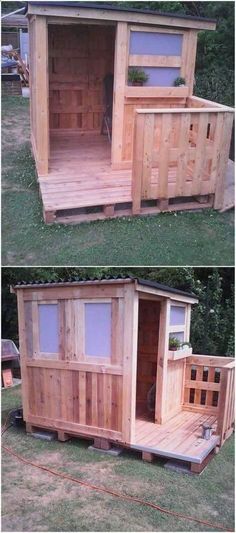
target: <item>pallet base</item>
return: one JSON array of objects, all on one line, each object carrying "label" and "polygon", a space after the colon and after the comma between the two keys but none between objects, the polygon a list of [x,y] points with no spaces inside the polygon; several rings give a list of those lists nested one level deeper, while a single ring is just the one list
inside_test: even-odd
[{"label": "pallet base", "polygon": [[213,195],[207,195],[196,198],[181,199],[180,203],[177,198],[175,201],[164,200],[156,201],[151,200],[144,202],[145,207],[141,206],[139,210],[134,212],[131,202],[125,206],[120,203],[101,206],[96,206],[87,208],[83,208],[62,210],[48,211],[44,208],[43,213],[44,220],[46,224],[51,224],[55,223],[62,224],[78,224],[83,222],[87,222],[99,220],[103,220],[138,215],[142,216],[155,215],[166,212],[192,211],[197,210],[208,209],[213,207],[214,197]]},{"label": "pallet base", "polygon": [[[166,467],[181,473],[197,474],[201,474],[214,456],[219,452],[219,445],[215,445],[213,449],[210,450],[208,454],[201,463],[191,462],[187,459],[177,460],[170,456],[167,462],[168,455],[154,450],[151,452],[143,450],[141,446],[134,446],[130,447],[129,445],[119,442],[119,448],[116,448],[114,443],[106,438],[94,437],[86,435],[78,435],[74,433],[68,433],[60,429],[38,426],[36,426],[26,422],[26,432],[31,434],[43,432],[50,434],[51,433],[57,434],[58,441],[65,442],[74,437],[87,440],[93,439],[94,442],[92,446],[90,445],[88,449],[110,455],[117,456],[121,454],[124,448],[129,449],[133,448],[137,451],[141,452],[142,456],[142,460],[149,463],[153,463],[157,459],[166,461]],[[53,440],[45,438],[44,440]],[[176,462],[178,466],[174,466]]]}]

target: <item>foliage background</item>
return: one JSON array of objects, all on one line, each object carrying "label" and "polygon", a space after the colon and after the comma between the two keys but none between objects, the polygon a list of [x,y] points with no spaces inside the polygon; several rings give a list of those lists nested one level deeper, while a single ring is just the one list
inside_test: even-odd
[{"label": "foliage background", "polygon": [[[206,98],[224,104],[234,106],[234,12],[235,6],[234,1],[207,1],[193,2],[185,1],[181,2],[175,1],[171,2],[161,1],[158,2],[152,1],[141,2],[112,1],[105,3],[115,4],[142,9],[150,9],[162,12],[170,12],[216,19],[217,23],[216,31],[204,31],[199,33],[198,40],[198,44],[196,68],[196,82],[194,93],[198,96]],[[12,11],[24,6],[26,2],[17,2],[1,1],[2,11]]]},{"label": "foliage background", "polygon": [[170,286],[195,293],[199,298],[199,305],[193,306],[191,325],[191,341],[194,353],[203,354],[234,356],[234,268],[228,268],[137,268],[113,268],[109,267],[79,268],[70,267],[58,268],[2,268],[2,338],[12,338],[18,344],[16,295],[10,293],[10,285],[22,281],[34,281],[41,280],[45,281],[67,279],[73,276],[84,277],[99,277],[109,275],[130,275],[155,280]]}]

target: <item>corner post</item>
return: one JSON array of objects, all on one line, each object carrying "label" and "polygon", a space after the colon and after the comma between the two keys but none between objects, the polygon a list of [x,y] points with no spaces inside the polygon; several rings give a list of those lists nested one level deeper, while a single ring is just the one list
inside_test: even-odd
[{"label": "corner post", "polygon": [[168,362],[169,334],[170,305],[170,299],[166,297],[161,303],[160,321],[159,328],[158,352],[157,367],[156,390],[155,418],[155,423],[161,424],[165,421],[166,407],[167,384]]},{"label": "corner post", "polygon": [[23,415],[24,419],[27,423],[29,414],[29,398],[28,383],[27,360],[26,333],[25,326],[24,300],[23,295],[23,290],[17,290],[17,297],[18,319],[19,345],[20,357],[21,376],[22,382],[22,393]]},{"label": "corner post", "polygon": [[35,99],[36,129],[36,140],[37,162],[37,167],[38,173],[42,175],[48,173],[49,145],[49,86],[48,55],[48,26],[46,16],[35,16],[35,55]]},{"label": "corner post", "polygon": [[138,297],[138,293],[135,289],[135,283],[125,285],[124,294],[124,342],[123,365],[123,387],[122,416],[122,437],[124,442],[128,444],[134,442],[135,436],[135,424],[136,402],[136,385],[137,363],[138,324],[138,306],[139,302]]},{"label": "corner post", "polygon": [[118,22],[117,25],[115,48],[114,84],[113,106],[112,135],[112,165],[118,165],[122,160],[123,141],[124,119],[124,111],[125,89],[127,75],[128,61],[128,24],[124,22]]}]

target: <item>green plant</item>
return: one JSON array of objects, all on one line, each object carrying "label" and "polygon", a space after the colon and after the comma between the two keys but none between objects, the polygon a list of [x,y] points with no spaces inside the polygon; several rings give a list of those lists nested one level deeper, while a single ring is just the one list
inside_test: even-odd
[{"label": "green plant", "polygon": [[128,74],[128,81],[132,83],[145,83],[149,78],[148,74],[146,74],[143,70],[135,68],[130,68]]},{"label": "green plant", "polygon": [[182,77],[177,77],[174,81],[173,85],[176,87],[183,85],[187,84],[186,83],[185,79]]},{"label": "green plant", "polygon": [[172,350],[176,350],[180,349],[181,345],[181,344],[178,338],[174,337],[170,337],[169,340],[169,349]]}]

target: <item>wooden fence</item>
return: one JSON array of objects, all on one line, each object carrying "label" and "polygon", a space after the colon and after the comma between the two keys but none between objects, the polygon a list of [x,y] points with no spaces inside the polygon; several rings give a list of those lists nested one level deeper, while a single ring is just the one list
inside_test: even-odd
[{"label": "wooden fence", "polygon": [[186,363],[184,389],[184,409],[201,412],[211,415],[216,415],[217,421],[217,433],[220,437],[221,445],[226,440],[233,431],[234,417],[235,362],[231,358],[196,355],[186,359]]},{"label": "wooden fence", "polygon": [[[222,206],[224,187],[224,179],[228,160],[233,119],[233,109],[217,105],[213,107],[191,107],[171,109],[140,109],[136,111],[135,118],[133,150],[132,185],[133,214],[141,213],[141,201],[146,200],[159,200],[161,209],[167,209],[169,198],[215,195],[214,207],[219,210]],[[189,105],[193,105],[191,100]]]}]

